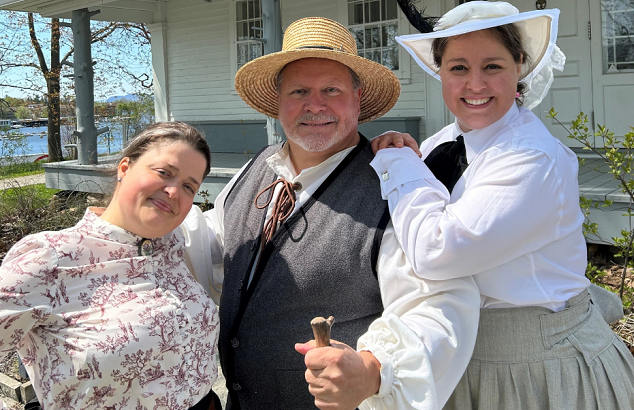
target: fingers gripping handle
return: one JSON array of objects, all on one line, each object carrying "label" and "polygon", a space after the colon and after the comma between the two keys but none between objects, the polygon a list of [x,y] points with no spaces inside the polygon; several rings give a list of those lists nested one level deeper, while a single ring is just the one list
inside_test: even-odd
[{"label": "fingers gripping handle", "polygon": [[331,316],[327,319],[321,317],[317,317],[311,320],[311,324],[314,334],[316,342],[316,347],[323,347],[330,346],[330,333],[332,325],[334,322],[334,318],[335,317]]}]

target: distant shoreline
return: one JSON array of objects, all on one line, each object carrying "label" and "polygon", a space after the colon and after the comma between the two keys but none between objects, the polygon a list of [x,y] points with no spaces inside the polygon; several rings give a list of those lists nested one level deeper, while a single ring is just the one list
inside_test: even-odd
[{"label": "distant shoreline", "polygon": [[[11,155],[4,149],[4,145],[14,140],[0,137],[0,160],[4,157],[11,156],[36,155],[34,154],[48,153],[47,131],[47,127],[23,127],[11,131],[18,131],[26,136],[27,142],[25,147],[19,146]],[[122,149],[122,136],[118,133],[112,133],[112,137],[110,143],[110,153],[120,152]],[[98,154],[106,154],[109,152],[107,142],[104,134],[97,136],[98,142]],[[101,123],[106,125],[108,123]]]}]

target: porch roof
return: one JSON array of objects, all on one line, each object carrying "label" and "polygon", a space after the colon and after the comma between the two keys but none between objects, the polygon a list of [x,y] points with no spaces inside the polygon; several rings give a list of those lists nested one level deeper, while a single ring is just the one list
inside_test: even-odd
[{"label": "porch roof", "polygon": [[0,0],[0,9],[7,10],[38,13],[44,17],[71,19],[71,11],[86,8],[91,11],[99,9],[102,12],[90,18],[96,20],[141,23],[150,24],[155,22],[156,16],[160,14],[161,8],[161,3],[179,1],[181,0]]}]

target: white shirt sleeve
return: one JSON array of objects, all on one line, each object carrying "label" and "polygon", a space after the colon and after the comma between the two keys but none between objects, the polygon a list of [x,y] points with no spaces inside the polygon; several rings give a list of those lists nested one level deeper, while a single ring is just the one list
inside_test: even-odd
[{"label": "white shirt sleeve", "polygon": [[357,349],[371,351],[381,364],[381,385],[379,393],[362,402],[360,409],[393,410],[418,409],[440,409],[447,401],[468,365],[476,339],[480,305],[480,293],[471,276],[441,281],[425,280],[416,275],[408,261],[394,233],[393,226],[389,224],[384,234],[377,266],[382,299],[385,310],[382,317],[373,322],[368,331],[359,339]]},{"label": "white shirt sleeve", "polygon": [[247,162],[220,192],[214,202],[214,208],[203,213],[198,206],[193,206],[181,225],[185,238],[185,245],[186,251],[185,260],[188,267],[197,281],[203,285],[216,304],[220,303],[224,274],[224,203],[230,191],[248,164]]},{"label": "white shirt sleeve", "polygon": [[477,164],[470,164],[466,172],[471,172],[461,198],[453,204],[445,187],[435,178],[424,162],[408,149],[386,149],[378,152],[371,164],[381,179],[382,196],[388,200],[396,234],[408,258],[418,275],[424,278],[438,280],[474,275],[502,264],[540,248],[561,236],[559,228],[566,199],[562,197],[561,180],[554,163],[543,152],[528,149],[503,152],[493,148],[480,156]]}]

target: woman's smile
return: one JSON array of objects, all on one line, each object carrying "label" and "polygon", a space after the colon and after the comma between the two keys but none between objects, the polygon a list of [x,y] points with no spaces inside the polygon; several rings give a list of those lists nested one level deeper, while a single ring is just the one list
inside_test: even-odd
[{"label": "woman's smile", "polygon": [[167,213],[173,213],[173,208],[165,201],[160,199],[150,198],[149,201],[158,209]]},{"label": "woman's smile", "polygon": [[[511,54],[499,39],[486,30],[482,30],[450,38],[441,62],[440,72],[442,87],[443,97],[448,109],[456,116],[459,127],[465,132],[486,127],[494,123],[504,116],[515,102],[515,96],[521,68],[521,63],[516,63]],[[486,47],[481,46],[486,43]]]},{"label": "woman's smile", "polygon": [[492,100],[492,97],[480,98],[465,98],[467,97],[461,99],[467,104],[467,105],[480,107],[484,106]]}]

